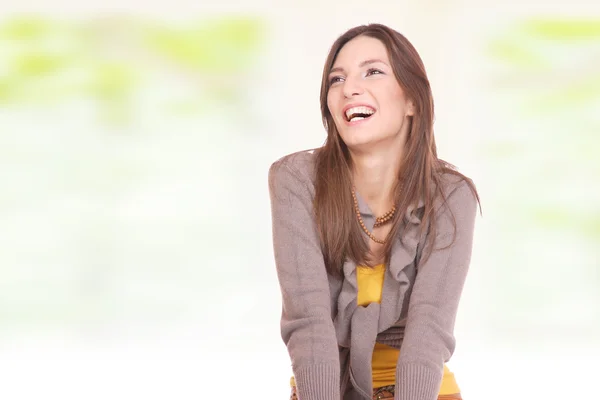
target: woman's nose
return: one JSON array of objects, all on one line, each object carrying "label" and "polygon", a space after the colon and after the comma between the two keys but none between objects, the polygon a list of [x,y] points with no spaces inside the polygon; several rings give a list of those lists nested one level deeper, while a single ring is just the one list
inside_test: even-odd
[{"label": "woman's nose", "polygon": [[344,82],[343,93],[346,98],[350,98],[354,96],[362,94],[364,90],[359,80],[357,79],[351,78],[347,78]]}]

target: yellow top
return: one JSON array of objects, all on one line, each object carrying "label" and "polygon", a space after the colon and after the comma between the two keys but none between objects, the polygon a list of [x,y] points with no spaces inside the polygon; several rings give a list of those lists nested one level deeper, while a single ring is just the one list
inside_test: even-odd
[{"label": "yellow top", "polygon": [[[397,360],[401,350],[376,342],[374,349],[372,359],[373,383],[374,388],[395,384],[395,376]],[[357,302],[359,306],[365,306],[372,302],[380,303],[385,272],[385,264],[380,264],[373,268],[365,267],[357,267],[357,273],[358,295]],[[461,393],[453,374],[444,364],[444,373],[439,394],[442,395]]]},{"label": "yellow top", "polygon": [[[395,376],[397,361],[400,350],[380,343],[376,343],[373,352],[372,360],[373,382],[373,388],[395,384]],[[359,266],[357,269],[357,275],[358,293],[357,302],[359,306],[366,306],[373,302],[381,302],[382,289],[385,273],[385,265],[381,264],[372,268]],[[460,390],[458,386],[453,373],[444,364],[444,372],[440,389],[439,394],[444,395],[460,393]],[[290,383],[294,387],[295,381],[292,376]]]}]

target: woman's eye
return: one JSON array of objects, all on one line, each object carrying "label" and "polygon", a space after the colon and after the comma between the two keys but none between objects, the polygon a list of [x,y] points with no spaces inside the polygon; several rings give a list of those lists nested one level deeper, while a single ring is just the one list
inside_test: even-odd
[{"label": "woman's eye", "polygon": [[369,69],[367,72],[367,76],[378,74],[382,74],[384,73],[380,70],[376,69]]},{"label": "woman's eye", "polygon": [[341,82],[342,78],[343,77],[337,76],[333,76],[335,77],[330,78],[330,84],[335,84],[333,83]]}]

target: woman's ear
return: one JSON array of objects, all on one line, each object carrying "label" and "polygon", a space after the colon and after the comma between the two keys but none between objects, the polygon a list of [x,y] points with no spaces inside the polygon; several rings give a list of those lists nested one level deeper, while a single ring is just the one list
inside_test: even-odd
[{"label": "woman's ear", "polygon": [[414,116],[414,105],[412,100],[409,100],[408,103],[407,107],[406,116]]}]

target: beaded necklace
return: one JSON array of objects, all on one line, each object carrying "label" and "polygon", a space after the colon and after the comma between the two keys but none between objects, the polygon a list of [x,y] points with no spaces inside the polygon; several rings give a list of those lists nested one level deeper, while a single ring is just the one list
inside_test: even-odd
[{"label": "beaded necklace", "polygon": [[[354,204],[355,212],[359,223],[364,232],[367,234],[370,239],[377,243],[381,244],[385,244],[387,240],[382,240],[377,238],[369,231],[365,225],[363,220],[359,209],[358,202],[354,188],[352,188],[352,193]],[[391,220],[394,216],[397,208],[393,205],[392,209],[381,216],[376,218],[374,228],[385,224]]]}]

